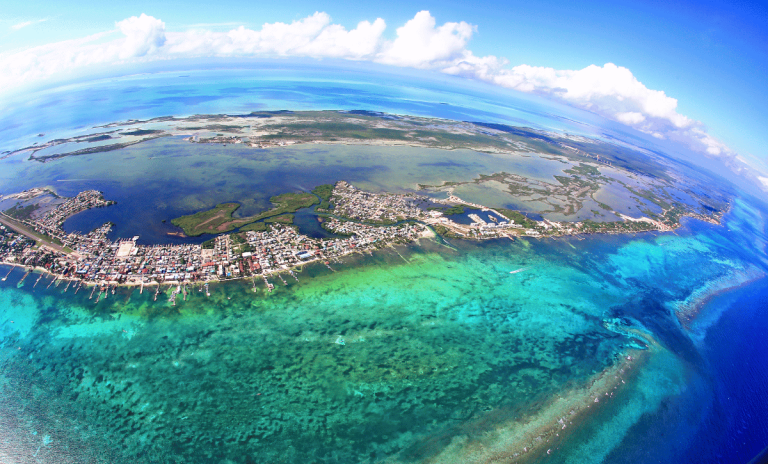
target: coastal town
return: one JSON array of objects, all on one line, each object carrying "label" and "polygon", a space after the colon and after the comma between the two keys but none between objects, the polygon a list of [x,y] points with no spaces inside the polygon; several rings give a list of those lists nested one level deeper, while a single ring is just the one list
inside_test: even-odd
[{"label": "coastal town", "polygon": [[[82,191],[73,198],[63,199],[54,207],[22,219],[0,213],[0,262],[12,266],[3,280],[7,279],[14,267],[19,266],[26,271],[21,281],[37,270],[35,286],[45,273],[54,276],[48,285],[60,280],[77,292],[84,286],[89,287],[89,297],[98,300],[119,285],[138,286],[141,292],[151,286],[157,300],[162,285],[171,290],[169,299],[175,306],[177,298],[186,300],[190,285],[208,293],[208,282],[232,279],[252,279],[254,292],[260,284],[270,293],[277,281],[287,285],[286,278],[298,280],[297,269],[309,263],[320,263],[329,269],[344,256],[353,253],[370,253],[381,247],[408,243],[437,234],[446,237],[473,239],[507,238],[513,240],[519,236],[546,237],[592,233],[622,233],[653,230],[668,231],[677,226],[681,212],[669,211],[660,219],[622,217],[624,221],[616,223],[534,221],[518,212],[495,209],[467,202],[451,194],[443,200],[412,193],[400,194],[366,192],[344,181],[339,181],[316,211],[323,228],[334,235],[330,238],[315,238],[302,234],[291,224],[270,223],[258,229],[220,234],[202,244],[146,245],[137,243],[139,236],[114,240],[108,238],[113,225],[106,223],[87,233],[65,233],[61,226],[67,218],[91,208],[108,206],[113,203],[96,190]],[[46,192],[42,188],[23,192],[14,197],[30,201]],[[470,220],[458,221],[458,215]],[[713,218],[701,217],[712,222]]]},{"label": "coastal town", "polygon": [[[275,286],[269,279],[285,282],[282,273],[299,280],[293,268],[313,262],[320,262],[333,271],[331,264],[349,253],[370,253],[373,249],[397,243],[407,243],[429,234],[427,227],[415,222],[396,225],[369,225],[331,218],[324,224],[327,230],[338,233],[338,238],[316,239],[300,234],[294,226],[273,223],[264,231],[250,231],[219,235],[205,244],[159,245],[142,245],[137,243],[138,236],[114,241],[107,239],[113,224],[107,223],[86,234],[65,233],[61,227],[66,218],[85,210],[110,204],[98,191],[85,191],[59,205],[51,211],[31,219],[15,219],[3,214],[0,229],[0,261],[13,267],[20,266],[28,271],[22,279],[26,279],[33,269],[50,274],[72,286],[77,291],[84,285],[100,289],[96,299],[118,285],[149,286],[155,286],[153,291],[160,292],[160,284],[185,286],[173,295],[174,305],[176,295],[186,299],[187,284],[205,284],[212,281],[243,278],[258,278],[270,292]],[[35,197],[28,192],[26,199]]]}]

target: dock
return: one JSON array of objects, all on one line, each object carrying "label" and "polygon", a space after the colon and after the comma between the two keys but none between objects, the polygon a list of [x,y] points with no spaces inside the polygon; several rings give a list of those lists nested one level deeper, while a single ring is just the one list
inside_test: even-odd
[{"label": "dock", "polygon": [[268,281],[266,276],[262,274],[262,277],[267,287],[268,292],[272,292],[274,285],[272,284]]},{"label": "dock", "polygon": [[12,265],[11,269],[8,272],[2,279],[2,281],[6,281],[8,277],[15,267],[15,265]]},{"label": "dock", "polygon": [[31,271],[28,270],[22,277],[18,283],[17,282],[17,286],[21,286],[23,282],[30,273]]}]

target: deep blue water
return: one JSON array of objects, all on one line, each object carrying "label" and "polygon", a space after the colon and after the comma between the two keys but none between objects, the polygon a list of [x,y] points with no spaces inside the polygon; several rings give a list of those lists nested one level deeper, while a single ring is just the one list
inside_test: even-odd
[{"label": "deep blue water", "polygon": [[763,342],[768,335],[768,280],[762,280],[714,299],[702,311],[724,311],[717,323],[710,327],[702,345],[697,347],[698,358],[692,361],[687,388],[679,394],[668,397],[659,410],[645,416],[631,428],[621,446],[613,451],[606,461],[625,463],[647,462],[672,463],[708,463],[741,464],[749,462],[768,445],[768,362],[768,346]]},{"label": "deep blue water", "polygon": [[[311,318],[331,337],[328,347],[337,348],[335,324],[349,324],[360,308],[370,308],[370,319],[380,324],[378,306],[391,304],[396,297],[405,300],[386,322],[401,331],[412,304],[424,304],[423,313],[443,305],[452,291],[460,295],[443,309],[453,316],[451,343],[486,357],[475,345],[496,339],[510,341],[500,354],[507,355],[531,342],[531,354],[547,352],[555,374],[537,375],[534,385],[544,385],[548,375],[565,384],[571,364],[592,368],[594,360],[610,359],[626,338],[621,330],[629,326],[660,345],[653,363],[618,397],[624,401],[595,415],[591,423],[578,432],[569,452],[549,458],[549,462],[585,462],[577,459],[579,443],[606,454],[604,462],[746,463],[768,444],[768,282],[764,279],[709,300],[690,327],[681,327],[669,304],[746,264],[766,271],[764,207],[738,200],[722,228],[693,220],[675,233],[459,245],[464,253],[437,259],[428,271],[445,270],[429,282],[439,286],[434,301],[419,301],[420,283],[393,280],[395,291],[381,293],[373,283],[356,294],[354,278],[356,272],[341,273],[346,282],[337,288],[333,281],[310,284],[318,296],[309,295],[303,314],[282,310],[301,298],[290,292],[279,293],[273,300],[254,298],[249,285],[230,288],[238,297],[228,301],[216,292],[214,300],[199,296],[181,310],[200,311],[190,317],[186,335],[175,324],[185,321],[167,306],[153,306],[148,295],[123,293],[95,307],[83,293],[61,295],[62,288],[46,290],[47,278],[33,291],[33,275],[20,290],[12,287],[24,275],[19,269],[3,284],[8,306],[1,309],[4,359],[19,370],[2,372],[18,384],[24,401],[2,406],[23,418],[28,404],[51,416],[42,415],[54,430],[57,414],[78,415],[72,404],[86,404],[101,422],[86,417],[75,424],[94,424],[93,436],[101,437],[98,427],[109,426],[113,413],[97,401],[109,386],[92,378],[92,389],[73,400],[61,392],[81,391],[61,369],[77,369],[88,356],[100,359],[95,364],[127,379],[128,359],[141,361],[156,354],[166,364],[148,363],[152,367],[132,375],[146,382],[148,397],[174,372],[154,372],[158,365],[167,366],[180,352],[193,351],[213,334],[221,340],[211,346],[223,362],[206,364],[205,389],[215,390],[245,363],[261,361],[266,351],[280,359],[282,342],[301,352],[295,340]],[[339,82],[331,71],[322,71],[314,79],[295,79],[296,69],[270,68],[257,77],[251,71],[194,71],[107,79],[88,86],[73,85],[68,93],[45,92],[0,117],[0,147],[17,148],[35,140],[37,133],[86,131],[93,125],[127,119],[196,113],[246,112],[259,109],[369,109],[457,119],[524,124],[539,128],[599,132],[597,121],[586,116],[587,125],[570,122],[562,116],[572,110],[547,107],[507,96],[497,99],[483,88],[454,88],[448,82],[416,83],[396,79],[382,86],[379,74],[351,74],[349,81]],[[145,243],[177,240],[165,235],[174,229],[167,220],[200,209],[195,194],[182,186],[140,184],[128,188],[105,178],[94,185],[109,194],[121,191],[121,204],[71,217],[67,230],[85,230],[108,219],[120,225],[155,224],[139,233]],[[245,212],[263,209],[268,197],[288,188],[311,189],[314,185],[338,180],[341,171],[329,168],[325,172],[302,173],[280,168],[254,174],[264,189],[253,194]],[[98,330],[121,328],[121,304],[130,302],[132,323],[149,329],[143,344],[132,343],[117,329],[106,335]],[[45,424],[5,422],[6,430],[22,430],[31,435],[29,456],[39,444]],[[527,333],[487,335],[506,323],[506,330],[517,330],[505,317],[517,317],[542,333],[532,341]],[[139,441],[132,417],[141,405],[115,405],[127,427],[116,430]],[[324,235],[315,218],[305,211],[296,216],[301,228],[318,237]],[[166,189],[171,202],[155,208],[140,208],[160,187]],[[316,312],[329,295],[347,291],[349,302]],[[66,196],[89,184],[52,177],[54,181],[67,180],[56,184]],[[415,343],[400,367],[419,360],[426,347]],[[253,185],[228,185],[223,176],[215,188],[232,188],[232,199]],[[251,344],[264,326],[275,336],[262,346]],[[370,177],[372,170],[355,172],[349,165],[342,174],[350,180]],[[39,307],[40,320],[24,321],[24,308]],[[47,409],[37,398],[53,398],[66,409]],[[579,338],[567,323],[581,322],[589,329]],[[535,366],[535,362],[516,369],[514,380],[523,386],[526,376],[518,373]],[[326,270],[310,270],[302,274],[302,286]],[[404,259],[396,254],[374,284]],[[483,379],[504,391],[508,378]],[[216,165],[200,165],[201,172],[217,178]],[[469,280],[452,271],[454,265],[468,273],[482,269]],[[509,270],[531,266],[530,270],[510,276]],[[137,232],[117,229],[115,236],[130,236]],[[342,407],[352,400],[336,391]],[[0,173],[4,189],[15,184]],[[301,327],[284,339],[285,327]],[[243,330],[243,320],[259,330]],[[36,358],[42,351],[56,361]],[[121,450],[121,441],[104,442]],[[233,361],[229,353],[240,352],[241,358]],[[524,296],[537,304],[521,305]],[[606,329],[618,325],[620,336]],[[14,342],[24,355],[13,354]],[[548,305],[553,294],[562,298]],[[489,289],[500,293],[488,299]],[[223,399],[231,392],[217,390]],[[51,165],[55,172],[65,163]],[[413,330],[428,330],[415,323]]]},{"label": "deep blue water", "polygon": [[768,445],[768,352],[768,281],[763,280],[712,302],[710,310],[726,309],[718,322],[708,330],[701,352],[708,365],[708,373],[714,380],[714,396],[712,406],[682,460],[689,462],[712,462],[733,463],[748,462]]}]

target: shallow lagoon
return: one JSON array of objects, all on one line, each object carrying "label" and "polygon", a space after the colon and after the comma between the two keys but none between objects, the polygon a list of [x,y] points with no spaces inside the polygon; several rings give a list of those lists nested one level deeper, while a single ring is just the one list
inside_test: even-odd
[{"label": "shallow lagoon", "polygon": [[[477,447],[506,444],[496,458],[511,461],[524,457],[535,462],[746,462],[768,442],[765,395],[768,385],[764,347],[768,293],[764,279],[713,298],[684,326],[674,312],[691,295],[717,291],[726,277],[754,268],[767,269],[764,210],[738,199],[723,228],[690,221],[677,233],[471,244],[458,241],[387,250],[328,269],[311,266],[270,295],[246,282],[215,285],[210,299],[198,292],[176,306],[124,289],[95,305],[85,291],[62,293],[65,283],[46,289],[50,278],[27,277],[21,289],[14,287],[23,274],[16,268],[0,286],[0,458],[10,462],[448,462],[487,461]],[[108,80],[24,101],[0,118],[3,150],[38,142],[37,131],[64,138],[119,119],[262,109],[375,108],[392,112],[516,124],[601,134],[605,123],[583,112],[570,117],[596,125],[569,124],[559,116],[575,110],[550,108],[476,92],[398,82],[382,90],[380,80],[339,84],[336,72],[308,81],[294,80],[281,62],[277,71],[173,73]],[[269,196],[287,187],[308,188],[322,181],[298,182],[289,157],[281,168],[278,157],[265,162],[277,183],[274,190],[254,191],[249,172],[238,170],[237,147],[209,147],[213,156],[185,155],[168,146],[161,164],[136,145],[136,164],[126,156],[110,171],[101,162],[117,152],[40,165],[15,157],[0,161],[3,194],[49,180],[62,193],[71,194],[96,185],[121,203],[75,217],[70,227],[88,229],[113,215],[120,235],[172,240],[161,220],[243,194],[244,210],[263,208]],[[633,367],[598,404],[584,386],[646,344]],[[371,160],[366,172],[338,171],[374,190],[393,186],[392,177]],[[588,411],[563,430],[554,404]],[[454,153],[445,166],[414,170],[448,175],[464,171]],[[538,419],[557,435],[529,435]],[[331,182],[335,158],[319,152]],[[209,189],[205,196],[182,187],[189,181]],[[130,198],[153,199],[152,208]],[[418,178],[399,167],[410,183]]]},{"label": "shallow lagoon", "polygon": [[[235,215],[247,216],[268,209],[270,196],[293,191],[307,191],[321,184],[345,180],[362,189],[375,192],[410,192],[418,190],[419,184],[440,185],[446,181],[471,182],[482,174],[508,172],[556,183],[554,177],[573,166],[557,158],[532,154],[488,154],[465,150],[446,150],[406,147],[307,144],[269,149],[258,149],[236,144],[223,145],[190,143],[179,136],[157,139],[110,152],[67,157],[52,162],[42,163],[12,157],[0,162],[14,180],[1,185],[7,194],[46,184],[63,196],[73,196],[84,189],[96,189],[104,192],[106,198],[118,202],[112,207],[87,211],[68,219],[63,225],[66,232],[88,232],[108,221],[116,224],[110,239],[141,236],[140,243],[172,243],[205,241],[206,237],[186,239],[168,235],[179,230],[170,224],[170,219],[210,208],[218,203],[236,201],[242,205]],[[457,187],[456,194],[465,200],[493,207],[508,207],[530,212],[552,210],[543,202],[512,196],[501,182],[485,182],[480,184],[470,183]],[[579,213],[569,217],[553,214],[546,216],[555,220],[575,220],[592,217],[596,205],[590,200]],[[616,184],[608,184],[604,189],[616,194]]]}]

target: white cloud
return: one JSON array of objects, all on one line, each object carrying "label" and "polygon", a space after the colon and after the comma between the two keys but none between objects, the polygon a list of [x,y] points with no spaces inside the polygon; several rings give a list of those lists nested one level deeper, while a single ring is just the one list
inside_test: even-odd
[{"label": "white cloud", "polygon": [[474,31],[475,27],[463,21],[459,23],[452,22],[436,27],[436,19],[427,11],[420,11],[403,26],[397,29],[397,37],[394,41],[385,43],[381,51],[376,57],[376,61],[386,64],[420,68],[431,68],[437,66],[444,66],[464,56],[466,52],[465,48]]},{"label": "white cloud", "polygon": [[381,36],[387,24],[380,18],[373,22],[361,21],[354,30],[348,30],[342,26],[331,23],[330,17],[325,13],[317,12],[307,18],[287,24],[278,22],[264,24],[260,30],[249,29],[242,26],[227,32],[216,32],[201,30],[196,30],[179,33],[167,32],[167,42],[164,48],[165,55],[170,57],[187,56],[302,56],[321,58],[338,58],[358,60],[371,59],[381,46]]},{"label": "white cloud", "polygon": [[723,143],[707,133],[702,123],[677,113],[677,100],[668,96],[662,91],[649,89],[638,80],[629,69],[610,63],[600,66],[592,65],[580,70],[557,70],[552,68],[521,65],[506,69],[507,61],[492,57],[477,58],[468,53],[465,59],[443,69],[444,72],[481,80],[516,90],[543,95],[599,114],[609,119],[617,121],[660,139],[672,140],[708,156],[724,158],[735,170],[739,164],[735,158],[736,154]]},{"label": "white cloud", "polygon": [[123,59],[146,56],[149,53],[153,53],[163,46],[166,40],[165,33],[165,24],[160,20],[142,13],[139,17],[134,16],[116,23],[116,25],[122,33],[126,36],[122,44],[120,52],[120,58]]},{"label": "white cloud", "polygon": [[[509,67],[509,60],[493,56],[477,57],[466,47],[477,27],[465,22],[449,22],[439,25],[429,11],[421,11],[397,30],[394,40],[384,39],[385,20],[362,21],[352,31],[332,22],[328,14],[320,12],[290,23],[265,23],[257,30],[241,26],[222,33],[200,28],[177,32],[166,31],[163,21],[143,13],[116,23],[117,29],[81,39],[51,44],[14,53],[0,54],[0,88],[8,89],[37,80],[64,76],[69,72],[85,69],[89,66],[144,60],[215,56],[266,57],[283,56],[366,60],[384,64],[433,70],[465,77],[524,92],[535,93],[591,111],[656,137],[682,143],[705,155],[724,158],[736,169],[743,165],[728,147],[707,133],[703,125],[677,112],[677,100],[658,90],[649,89],[636,78],[629,69],[610,63],[600,66],[592,65],[580,70],[563,70],[525,65]],[[20,23],[13,28],[25,27],[29,23]]]},{"label": "white cloud", "polygon": [[11,28],[13,30],[18,30],[25,27],[30,25],[34,23],[33,21],[25,21],[27,22],[23,22],[12,25]]},{"label": "white cloud", "polygon": [[16,31],[26,27],[32,25],[47,21],[48,18],[43,18],[43,19],[27,21],[22,22],[15,24],[11,26],[10,27],[11,30]]},{"label": "white cloud", "polygon": [[505,62],[494,57],[486,57],[481,59],[476,58],[458,63],[445,71],[454,74],[458,74],[483,80],[508,88],[545,95],[603,115],[648,133],[662,133],[672,130],[681,130],[691,127],[696,122],[676,112],[677,100],[668,96],[662,91],[648,89],[632,75],[628,69],[609,63],[601,67],[592,65],[580,70],[556,70],[551,68],[522,65],[504,69]]}]

